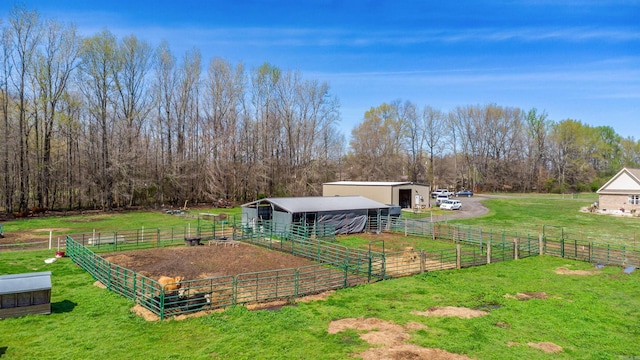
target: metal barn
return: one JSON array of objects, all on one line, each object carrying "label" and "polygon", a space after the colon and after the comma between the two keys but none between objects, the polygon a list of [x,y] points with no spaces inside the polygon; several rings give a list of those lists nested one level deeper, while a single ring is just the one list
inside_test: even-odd
[{"label": "metal barn", "polygon": [[51,272],[34,272],[30,273],[4,275],[0,276],[0,318],[18,317],[30,314],[51,314]]},{"label": "metal barn", "polygon": [[337,196],[335,197],[302,197],[280,198],[266,198],[242,205],[242,215],[243,223],[253,223],[260,221],[271,220],[279,225],[300,224],[308,225],[319,224],[335,226],[336,234],[342,234],[363,232],[371,218],[378,219],[388,217],[391,206],[360,196]]},{"label": "metal barn", "polygon": [[359,195],[385,204],[396,205],[402,208],[421,208],[428,207],[429,203],[430,186],[411,182],[385,182],[363,181],[339,181],[323,183],[323,196],[354,196]]}]

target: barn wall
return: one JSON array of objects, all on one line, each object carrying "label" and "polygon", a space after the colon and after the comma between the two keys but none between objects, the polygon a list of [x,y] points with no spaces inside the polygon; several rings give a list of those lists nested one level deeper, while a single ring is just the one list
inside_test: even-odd
[{"label": "barn wall", "polygon": [[279,225],[289,226],[292,222],[292,214],[287,212],[275,211],[274,211],[272,217],[273,215],[272,221],[273,219],[273,222]]},{"label": "barn wall", "polygon": [[386,204],[401,205],[399,195],[401,190],[411,190],[411,208],[415,208],[416,204],[415,199],[416,195],[421,196],[421,200],[417,205],[423,205],[428,206],[430,190],[430,186],[426,185],[412,184],[408,184],[406,185],[400,185],[393,187],[393,197],[391,202],[386,202]]},{"label": "barn wall", "polygon": [[323,196],[362,196],[381,203],[386,204],[400,205],[399,191],[407,189],[412,191],[411,200],[411,207],[415,207],[415,195],[419,195],[423,197],[423,201],[419,205],[428,205],[430,190],[430,185],[411,184],[390,186],[376,185],[352,185],[330,184],[323,184]]},{"label": "barn wall", "polygon": [[244,207],[243,206],[241,210],[242,212],[242,219],[243,223],[247,223],[253,219],[257,219],[258,213],[257,208]]},{"label": "barn wall", "polygon": [[375,185],[377,186],[361,185],[345,185],[323,184],[323,196],[362,196],[384,204],[391,204],[393,201],[393,188],[390,186]]}]

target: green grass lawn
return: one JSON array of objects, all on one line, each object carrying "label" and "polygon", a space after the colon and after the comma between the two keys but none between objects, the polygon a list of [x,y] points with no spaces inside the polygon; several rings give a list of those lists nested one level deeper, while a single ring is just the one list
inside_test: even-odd
[{"label": "green grass lawn", "polygon": [[[330,334],[327,330],[331,321],[348,318],[376,318],[402,325],[414,322],[427,326],[420,330],[408,330],[410,337],[405,342],[428,348],[437,348],[479,359],[628,359],[640,357],[640,270],[628,275],[618,267],[605,267],[600,274],[589,276],[561,275],[554,271],[561,266],[571,269],[594,269],[591,264],[544,256],[505,262],[467,269],[434,272],[339,290],[325,300],[299,304],[274,311],[250,311],[242,307],[234,307],[220,313],[179,321],[148,322],[130,312],[134,302],[92,285],[94,279],[65,257],[52,264],[45,264],[43,260],[52,256],[51,251],[0,252],[0,274],[52,271],[52,314],[0,320],[0,358],[5,359],[287,359],[347,359],[374,346],[358,337],[362,332],[351,330]],[[543,225],[563,226],[576,231],[631,234],[640,229],[640,219],[609,217],[579,212],[579,207],[588,205],[593,199],[536,196],[493,199],[485,201],[491,212],[482,218],[455,221],[485,228],[540,231]],[[195,219],[154,212],[136,212],[61,218],[43,218],[5,222],[5,231],[56,228],[85,232],[94,229],[105,230],[182,226]],[[416,315],[413,311],[423,311],[436,306],[452,306],[489,309],[487,316],[470,319]],[[564,349],[559,354],[547,354],[526,344],[551,341]],[[521,292],[545,292],[548,298],[520,301],[511,297]],[[404,238],[394,246],[432,246],[423,239]],[[356,236],[346,238],[343,243],[350,246],[369,246]],[[210,209],[195,212],[218,212],[233,213],[229,209]]]},{"label": "green grass lawn", "polygon": [[48,234],[51,229],[54,235],[62,235],[73,233],[90,232],[94,229],[105,231],[128,230],[132,229],[180,226],[198,226],[198,215],[202,213],[223,214],[230,216],[239,216],[241,208],[226,209],[214,208],[212,209],[204,209],[190,210],[184,215],[171,215],[158,211],[138,211],[66,216],[52,216],[18,219],[4,222],[4,232],[31,230],[41,230],[34,233],[39,234]]},{"label": "green grass lawn", "polygon": [[594,199],[584,196],[576,198],[546,197],[518,197],[496,198],[487,199],[482,202],[490,211],[487,215],[475,218],[453,220],[449,223],[464,224],[482,227],[483,229],[506,230],[537,234],[543,231],[545,227],[563,227],[566,234],[575,240],[585,240],[593,242],[607,243],[630,246],[640,246],[640,217],[627,217],[613,216],[584,212],[580,212],[581,208],[593,203]]},{"label": "green grass lawn", "polygon": [[[640,271],[626,276],[618,267],[606,267],[600,274],[592,276],[559,275],[553,271],[558,268],[592,269],[590,264],[543,256],[467,269],[435,272],[337,291],[325,300],[289,306],[276,311],[249,311],[242,307],[234,307],[220,313],[179,321],[148,322],[130,312],[133,302],[92,285],[92,278],[66,258],[47,265],[42,261],[51,255],[45,251],[0,253],[0,273],[17,273],[35,271],[53,271],[52,314],[0,320],[0,353],[3,359],[212,359],[346,359],[373,346],[359,338],[360,331],[352,330],[331,334],[327,331],[331,321],[348,318],[376,318],[402,325],[412,322],[423,324],[427,328],[407,332],[411,337],[405,342],[428,348],[438,348],[480,359],[625,359],[640,355]],[[412,311],[424,311],[437,305],[489,309],[488,316],[469,319],[415,315]],[[564,348],[561,353],[550,355],[529,346],[529,342],[552,342]],[[521,301],[505,296],[524,292],[545,292],[549,298]]]}]

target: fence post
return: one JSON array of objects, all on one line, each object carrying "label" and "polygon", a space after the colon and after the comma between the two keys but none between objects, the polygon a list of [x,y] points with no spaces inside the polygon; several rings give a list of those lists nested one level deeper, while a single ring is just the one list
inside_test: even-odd
[{"label": "fence post", "polygon": [[519,243],[518,238],[514,238],[513,240],[514,246],[514,259],[517,260],[518,260],[519,256]]},{"label": "fence post", "polygon": [[487,264],[491,264],[491,242],[490,240],[486,243],[487,249]]},{"label": "fence post", "polygon": [[461,244],[457,243],[459,244],[456,244],[456,268],[459,269],[461,268]]},{"label": "fence post", "polygon": [[542,233],[539,233],[538,239],[539,245],[539,255],[543,255],[544,254],[543,237]]},{"label": "fence post", "polygon": [[426,264],[426,254],[424,249],[421,249],[420,252],[420,272],[421,274],[425,272]]},{"label": "fence post", "polygon": [[343,288],[347,288],[347,286],[348,280],[347,282],[348,274],[348,262],[346,262],[343,264],[344,268],[344,275]]},{"label": "fence post", "polygon": [[294,298],[296,298],[298,297],[299,289],[299,269],[301,268],[296,268],[294,272]]}]

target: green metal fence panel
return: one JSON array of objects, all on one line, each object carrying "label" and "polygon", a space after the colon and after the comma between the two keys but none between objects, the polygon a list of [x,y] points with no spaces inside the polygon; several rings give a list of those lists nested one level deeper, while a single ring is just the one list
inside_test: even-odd
[{"label": "green metal fence panel", "polygon": [[342,288],[345,281],[345,273],[339,269],[322,265],[310,265],[298,269],[298,274],[297,291],[296,296],[301,296]]},{"label": "green metal fence panel", "polygon": [[295,269],[282,269],[278,270],[266,271],[242,274],[236,276],[236,302],[240,304],[295,297],[296,291],[297,273]]},{"label": "green metal fence panel", "polygon": [[460,264],[461,268],[484,265],[487,264],[487,256],[481,247],[476,247],[466,246],[461,248],[460,255]]},{"label": "green metal fence panel", "polygon": [[537,236],[533,236],[527,233],[526,237],[522,237],[518,238],[518,248],[519,258],[524,258],[539,255],[540,251],[539,246],[539,240]]},{"label": "green metal fence panel", "polygon": [[385,278],[390,278],[408,276],[421,273],[423,268],[422,259],[420,250],[407,250],[399,252],[387,252],[385,255],[385,270],[384,274]]},{"label": "green metal fence panel", "polygon": [[449,249],[451,250],[431,251],[427,251],[423,252],[422,256],[424,260],[424,271],[431,271],[444,270],[455,269],[457,265],[457,256],[456,249]]},{"label": "green metal fence panel", "polygon": [[513,260],[515,256],[514,245],[515,243],[512,241],[508,241],[503,238],[502,241],[496,241],[492,242],[487,246],[491,247],[490,251],[491,263]]},{"label": "green metal fence panel", "polygon": [[628,266],[632,265],[636,266],[640,266],[640,251],[634,249],[630,249],[624,246],[619,246],[607,244],[599,244],[591,243],[591,249],[590,260],[592,263],[607,264],[623,266]]},{"label": "green metal fence panel", "polygon": [[564,257],[564,240],[560,238],[553,238],[549,236],[545,236],[543,239],[544,249],[544,254],[552,256],[560,257]]}]

